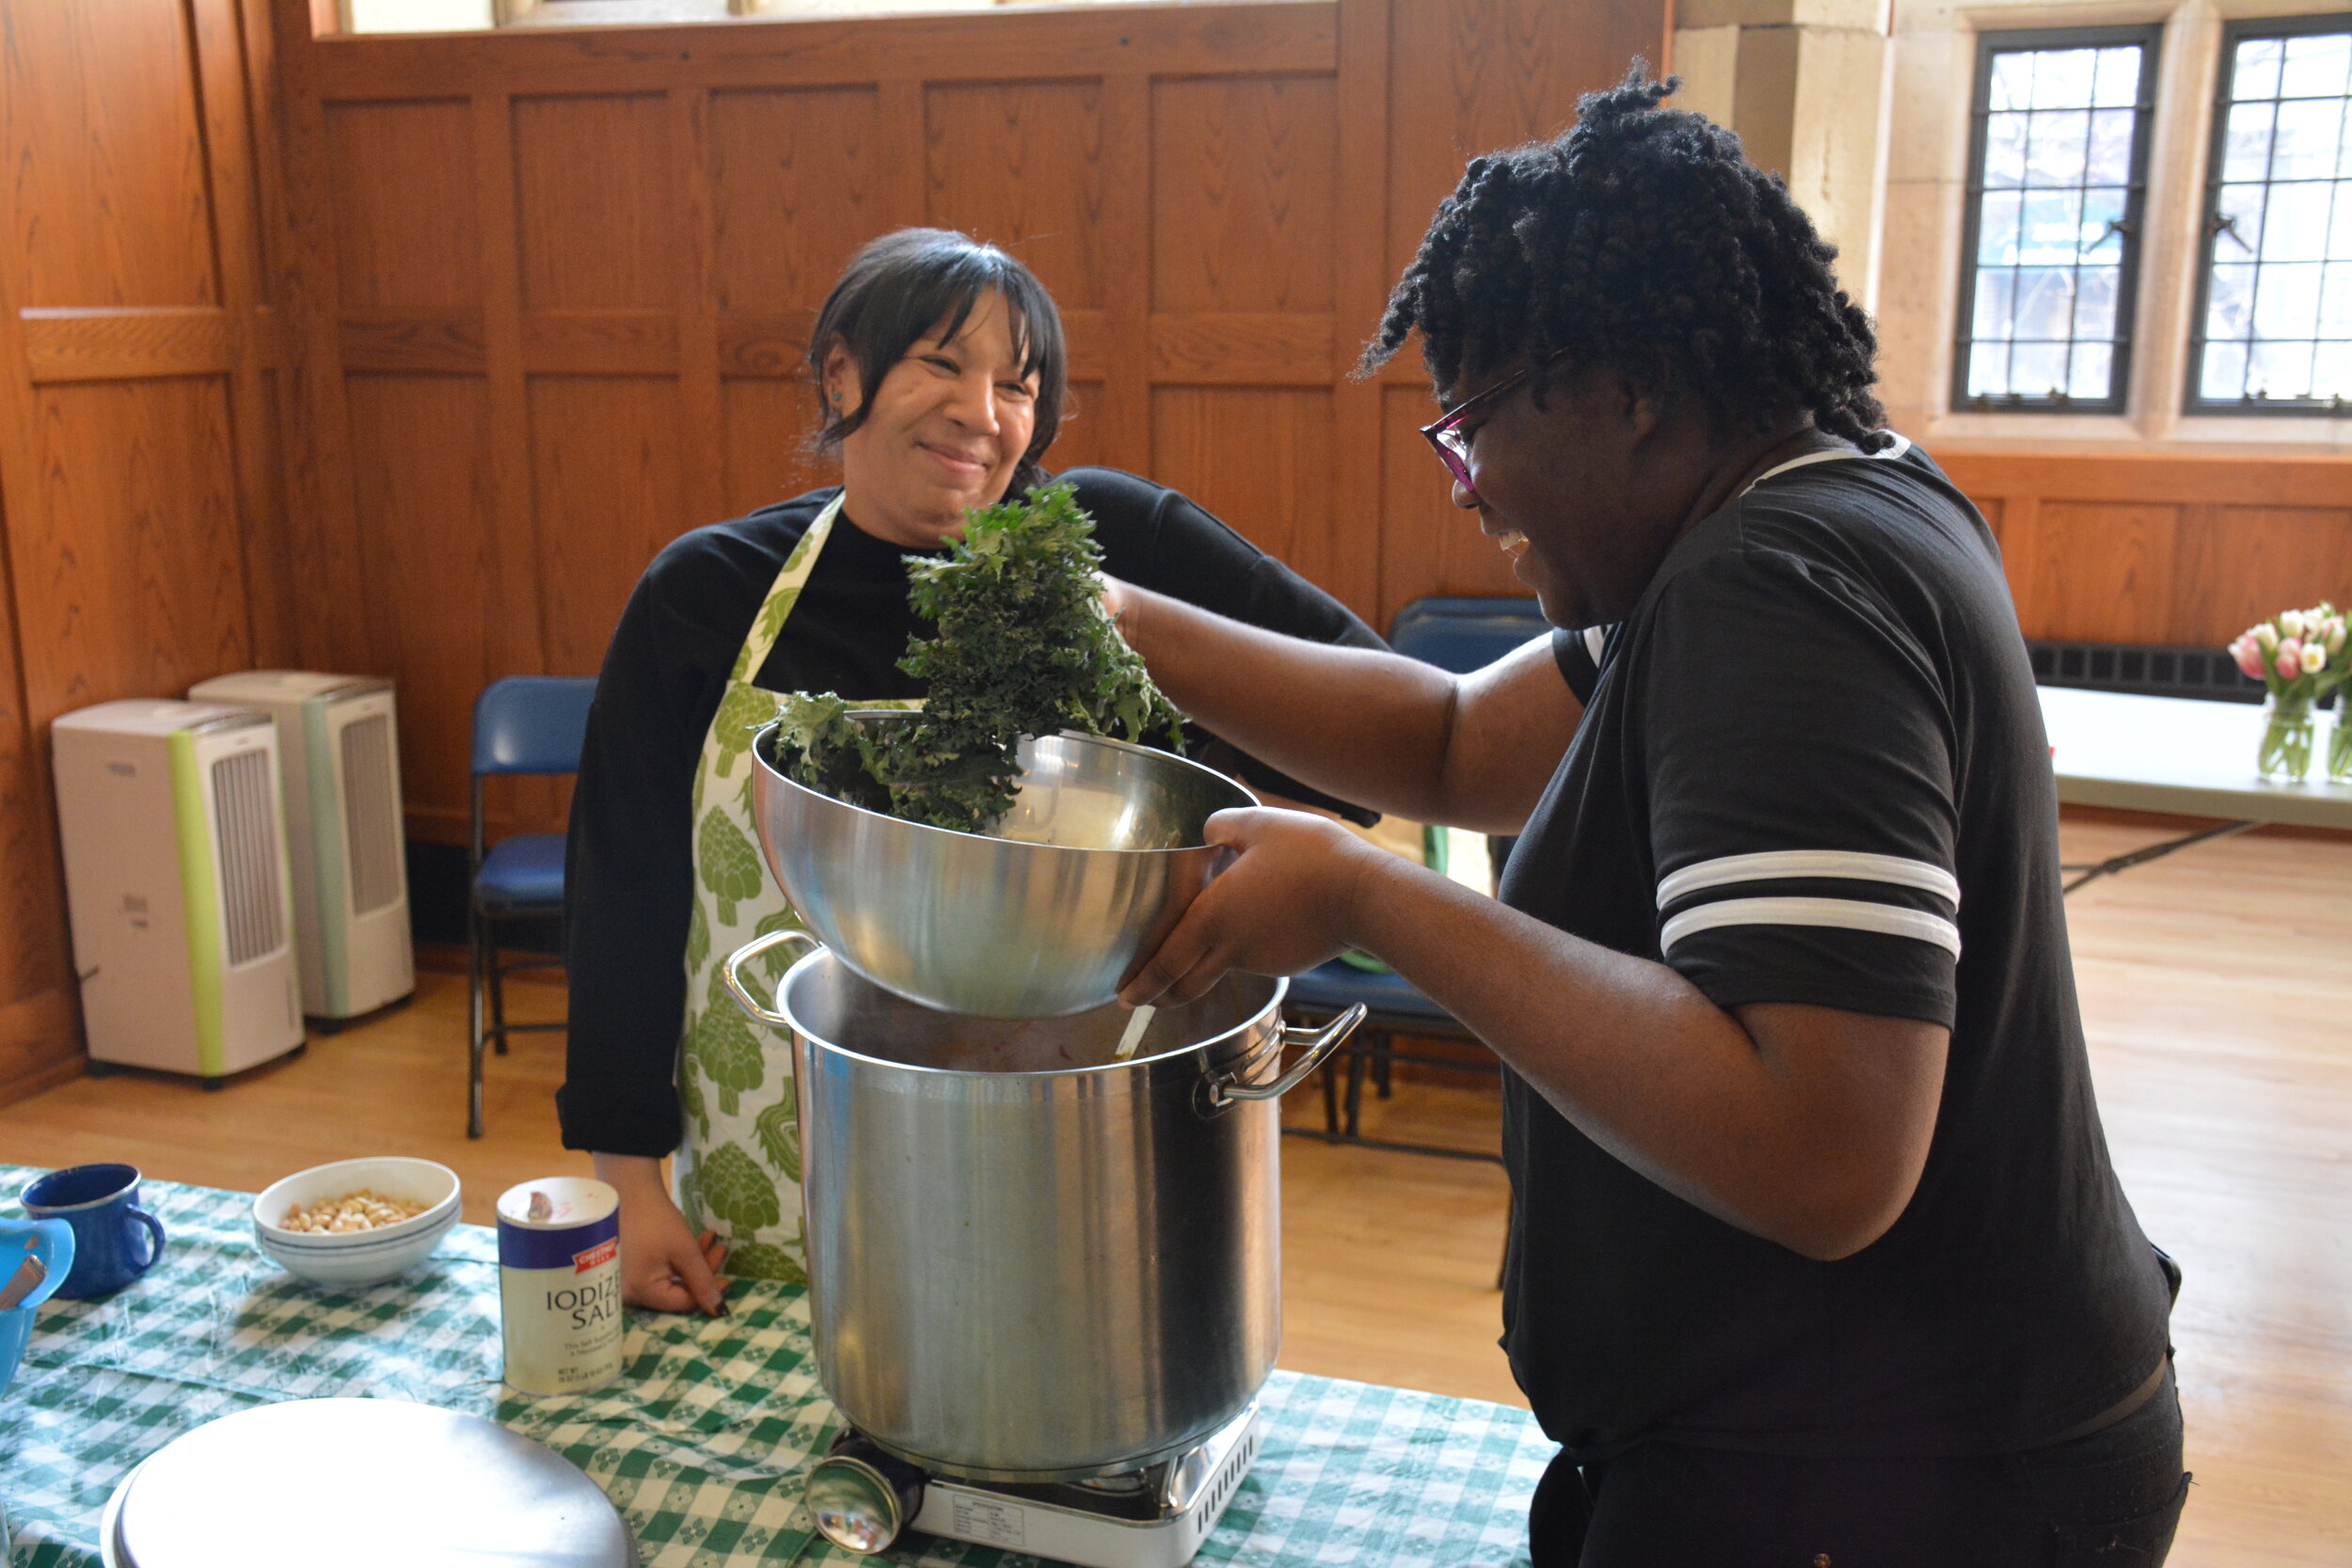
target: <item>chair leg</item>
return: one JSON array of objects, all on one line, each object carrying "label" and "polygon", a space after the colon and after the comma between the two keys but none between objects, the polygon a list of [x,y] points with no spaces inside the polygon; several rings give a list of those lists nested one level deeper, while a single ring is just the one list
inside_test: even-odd
[{"label": "chair leg", "polygon": [[1392,1098],[1391,1070],[1393,1065],[1391,1037],[1385,1034],[1376,1037],[1374,1043],[1372,1065],[1377,1097],[1384,1101]]},{"label": "chair leg", "polygon": [[483,1114],[485,988],[484,942],[479,915],[469,909],[469,1137],[478,1139],[485,1135]]},{"label": "chair leg", "polygon": [[1368,1046],[1351,1041],[1348,1051],[1348,1066],[1345,1096],[1344,1138],[1354,1140],[1359,1137],[1359,1120],[1361,1094]]},{"label": "chair leg", "polygon": [[1340,1128],[1337,1087],[1338,1082],[1338,1071],[1334,1063],[1327,1058],[1320,1070],[1320,1075],[1325,1119],[1325,1134],[1327,1141],[1339,1141]]},{"label": "chair leg", "polygon": [[503,971],[500,963],[500,956],[493,937],[485,937],[487,951],[486,968],[492,1025],[489,1034],[496,1054],[502,1056],[508,1054],[507,1024],[503,1006]]}]

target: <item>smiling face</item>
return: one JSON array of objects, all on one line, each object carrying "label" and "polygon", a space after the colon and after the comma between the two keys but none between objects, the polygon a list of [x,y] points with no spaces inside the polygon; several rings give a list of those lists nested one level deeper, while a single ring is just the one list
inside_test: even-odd
[{"label": "smiling face", "polygon": [[[1024,374],[1009,309],[1001,294],[983,294],[952,340],[941,339],[945,324],[913,344],[874,387],[865,420],[841,442],[846,511],[866,532],[909,548],[932,549],[963,525],[965,511],[1002,499],[1035,432],[1039,386],[1036,373]],[[826,359],[823,387],[833,412],[845,417],[866,406],[866,395],[846,347],[836,344]]]},{"label": "smiling face", "polygon": [[[1617,372],[1555,371],[1540,409],[1527,386],[1502,397],[1462,430],[1475,495],[1454,486],[1454,504],[1478,513],[1480,528],[1512,558],[1514,575],[1536,594],[1548,621],[1569,629],[1611,623],[1628,614],[1684,528],[1708,472],[1704,436]],[[1518,366],[1508,364],[1466,381],[1454,404],[1506,379]]]}]

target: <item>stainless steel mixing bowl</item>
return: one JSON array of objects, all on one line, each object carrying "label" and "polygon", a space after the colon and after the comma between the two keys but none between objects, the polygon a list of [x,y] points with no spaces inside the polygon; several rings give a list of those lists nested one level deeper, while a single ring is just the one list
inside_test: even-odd
[{"label": "stainless steel mixing bowl", "polygon": [[[1015,806],[990,836],[942,830],[853,806],[791,781],[777,766],[778,727],[769,726],[753,740],[755,815],[762,849],[778,882],[808,928],[855,972],[893,993],[938,1009],[986,1018],[1061,1018],[1109,1004],[1132,965],[1159,945],[1226,853],[1203,843],[1206,819],[1218,810],[1258,803],[1247,788],[1207,768],[1150,748],[1070,732],[1022,742]],[[871,725],[914,722],[916,714],[860,714]]]}]

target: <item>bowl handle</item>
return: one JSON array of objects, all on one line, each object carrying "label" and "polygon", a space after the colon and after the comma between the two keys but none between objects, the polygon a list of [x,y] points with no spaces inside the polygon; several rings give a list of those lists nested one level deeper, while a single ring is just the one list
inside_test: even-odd
[{"label": "bowl handle", "polygon": [[1281,1045],[1299,1044],[1307,1048],[1299,1059],[1272,1082],[1262,1085],[1241,1084],[1236,1073],[1218,1073],[1208,1084],[1207,1097],[1212,1107],[1220,1108],[1233,1101],[1275,1101],[1303,1081],[1329,1056],[1366,1019],[1369,1007],[1359,1002],[1318,1030],[1288,1025],[1281,1031]]},{"label": "bowl handle", "polygon": [[792,1026],[792,1020],[758,1002],[742,981],[739,970],[750,960],[777,945],[796,942],[803,945],[803,954],[818,950],[822,944],[805,931],[788,927],[757,939],[732,953],[723,963],[721,973],[723,984],[739,1007],[753,1018],[775,1027],[789,1030]]}]

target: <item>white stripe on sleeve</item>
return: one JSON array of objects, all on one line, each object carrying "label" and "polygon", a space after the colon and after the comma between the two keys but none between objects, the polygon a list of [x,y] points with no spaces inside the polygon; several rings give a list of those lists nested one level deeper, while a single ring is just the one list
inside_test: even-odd
[{"label": "white stripe on sleeve", "polygon": [[1658,885],[1659,909],[1698,891],[1753,881],[1823,879],[1866,880],[1913,888],[1934,894],[1959,908],[1961,890],[1955,876],[1930,863],[1884,854],[1838,850],[1787,850],[1740,854],[1697,863],[1670,874]]},{"label": "white stripe on sleeve", "polygon": [[1726,927],[1762,925],[1834,927],[1869,931],[1920,940],[1941,947],[1957,959],[1962,950],[1959,930],[1951,921],[1918,911],[1862,901],[1809,897],[1760,897],[1720,901],[1696,907],[1669,919],[1661,933],[1661,953],[1670,952],[1680,940],[1701,931]]}]

